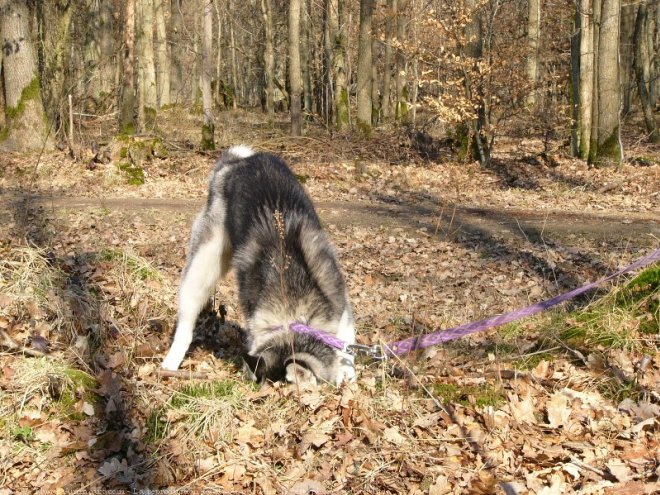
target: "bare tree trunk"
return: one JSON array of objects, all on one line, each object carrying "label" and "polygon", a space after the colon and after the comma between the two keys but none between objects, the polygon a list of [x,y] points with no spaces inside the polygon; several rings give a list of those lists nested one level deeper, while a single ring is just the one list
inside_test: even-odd
[{"label": "bare tree trunk", "polygon": [[650,58],[647,32],[648,22],[647,24],[648,12],[646,0],[641,0],[638,10],[635,24],[634,37],[634,66],[637,83],[640,102],[643,111],[646,128],[649,135],[649,140],[654,143],[660,142],[660,134],[658,131],[654,113],[653,103],[650,97],[650,88],[652,84],[650,70]]},{"label": "bare tree trunk", "polygon": [[579,143],[578,130],[579,114],[580,70],[580,48],[581,26],[580,6],[578,2],[576,6],[573,18],[573,32],[571,36],[571,56],[570,63],[571,85],[571,154],[575,157],[579,157]]},{"label": "bare tree trunk", "polygon": [[215,150],[214,133],[213,99],[212,94],[211,83],[213,68],[212,60],[211,56],[212,52],[213,30],[213,7],[212,0],[204,0],[202,23],[201,29],[202,33],[202,58],[200,82],[202,93],[202,102],[203,118],[201,150]]},{"label": "bare tree trunk", "polygon": [[379,124],[381,116],[381,109],[380,94],[378,80],[378,74],[376,60],[378,59],[379,51],[379,41],[374,37],[372,37],[372,53],[371,94],[372,116],[371,120],[373,125],[376,126]]},{"label": "bare tree trunk", "polygon": [[154,10],[156,30],[156,46],[155,44],[157,67],[157,77],[158,103],[159,107],[170,104],[170,61],[169,48],[167,38],[165,20],[165,0],[154,0]]},{"label": "bare tree trunk", "polygon": [[648,46],[652,47],[653,55],[650,67],[650,100],[657,106],[660,102],[660,14],[660,2],[653,2],[652,7],[647,18],[648,26],[647,24]]},{"label": "bare tree trunk", "polygon": [[[236,50],[235,35],[233,26],[234,22],[230,14],[228,21],[230,40],[231,68],[232,82],[233,92],[232,105],[235,110],[237,107],[237,101],[239,93],[238,71],[237,67]],[[233,12],[233,4],[232,0],[229,0],[229,12]]]},{"label": "bare tree trunk", "polygon": [[170,99],[178,103],[182,98],[184,88],[183,65],[184,52],[183,47],[183,17],[181,7],[181,0],[171,0],[171,10],[170,39],[171,43],[170,84],[170,88],[171,92]]},{"label": "bare tree trunk", "polygon": [[334,100],[337,130],[342,131],[346,130],[349,125],[350,115],[349,98],[347,82],[346,59],[346,29],[345,25],[346,21],[344,14],[344,0],[329,0],[328,16],[330,17],[330,33],[334,40],[333,47]]},{"label": "bare tree trunk", "polygon": [[[408,90],[406,84],[407,76],[406,57],[402,50],[398,49],[396,55],[396,69],[395,82],[396,92],[395,117],[398,122],[405,123],[408,117]],[[394,0],[398,2],[397,11],[397,40],[401,43],[405,42],[406,32],[405,28],[406,24],[405,12],[408,6],[408,0]]]},{"label": "bare tree trunk", "polygon": [[527,105],[531,107],[535,106],[537,102],[537,90],[536,86],[538,81],[539,42],[540,36],[541,14],[541,9],[540,0],[528,0],[528,24],[527,43],[528,51],[526,67],[526,71],[528,79],[532,85],[532,89],[527,98]]},{"label": "bare tree trunk", "polygon": [[321,92],[320,112],[323,116],[325,122],[328,127],[335,121],[334,102],[334,71],[333,48],[334,37],[337,29],[336,11],[334,14],[330,10],[334,8],[332,0],[324,0],[323,29],[323,48],[322,71],[323,88]]},{"label": "bare tree trunk", "polygon": [[106,106],[108,102],[103,100],[113,91],[115,74],[113,24],[112,20],[113,8],[107,1],[98,3],[91,1],[89,7],[89,15],[92,25],[87,27],[87,35],[85,59],[86,64],[88,81],[87,88],[89,96],[93,97],[101,106]]},{"label": "bare tree trunk", "polygon": [[119,109],[119,132],[122,134],[135,134],[135,122],[134,113],[136,96],[135,93],[135,21],[135,0],[126,0],[124,14],[124,28],[123,37],[124,41],[122,81],[121,95]]},{"label": "bare tree trunk", "polygon": [[373,0],[360,0],[360,14],[358,52],[357,89],[357,125],[360,132],[366,137],[370,136],[372,125],[372,98],[371,94],[372,80],[372,28]]},{"label": "bare tree trunk", "polygon": [[50,149],[52,145],[41,96],[35,53],[32,43],[33,38],[30,29],[30,13],[26,1],[13,0],[13,1],[0,0],[0,32],[3,38],[2,61],[2,71],[5,96],[5,112],[6,127],[0,135],[0,149],[8,151],[32,151],[44,148]]},{"label": "bare tree trunk", "polygon": [[216,14],[217,32],[216,59],[216,95],[214,96],[219,102],[222,97],[223,88],[222,79],[222,29],[222,16],[219,4],[219,0],[214,0],[214,5]]},{"label": "bare tree trunk", "polygon": [[[7,125],[5,111],[6,107],[5,98],[4,84],[2,72],[2,65],[0,60],[0,133],[3,133]],[[2,146],[2,141],[0,138],[0,149]]]},{"label": "bare tree trunk", "polygon": [[[39,31],[39,39],[36,47],[38,52],[40,81],[48,81],[42,87],[43,104],[49,120],[52,121],[55,129],[61,128],[66,130],[67,116],[67,110],[62,100],[69,90],[71,83],[71,73],[69,64],[72,38],[71,34],[72,16],[75,9],[70,3],[63,6],[55,5],[46,6],[40,2],[36,2],[36,9],[37,23]],[[52,21],[53,15],[57,17],[57,22]]]},{"label": "bare tree trunk", "polygon": [[630,112],[634,70],[633,63],[635,48],[634,44],[635,24],[637,5],[632,4],[622,5],[621,12],[620,48],[621,66],[620,74],[621,82],[622,106],[622,114],[625,116]]},{"label": "bare tree trunk", "polygon": [[588,159],[591,142],[594,89],[594,41],[593,4],[593,0],[581,0],[576,14],[580,20],[579,68],[578,120],[577,129],[579,146],[577,155],[584,160]]},{"label": "bare tree trunk", "polygon": [[302,131],[301,95],[302,89],[300,43],[300,26],[301,0],[290,0],[289,5],[289,75],[290,97],[291,132],[292,136],[300,136]]},{"label": "bare tree trunk", "polygon": [[[412,61],[412,91],[410,96],[411,110],[411,116],[410,121],[414,129],[416,123],[418,94],[419,86],[419,57],[415,56]],[[414,21],[411,27],[411,37],[413,46],[417,46],[418,40],[418,22]],[[419,12],[419,8],[417,4],[417,0],[412,0],[412,12]]]},{"label": "bare tree trunk", "polygon": [[265,103],[266,111],[271,117],[274,113],[274,39],[272,11],[272,5],[271,0],[261,0],[261,8],[264,25],[265,46],[264,61],[265,97]]},{"label": "bare tree trunk", "polygon": [[598,105],[599,94],[598,87],[598,73],[599,59],[598,55],[599,49],[600,39],[599,35],[601,19],[601,12],[602,0],[592,0],[592,17],[591,17],[593,37],[592,47],[593,59],[592,83],[591,108],[591,125],[589,147],[588,161],[592,163],[592,154],[596,154],[598,135],[598,118],[599,120]]},{"label": "bare tree trunk", "polygon": [[596,165],[620,164],[623,159],[623,152],[620,134],[620,110],[619,51],[620,0],[602,0],[599,34],[599,44],[597,53],[598,61],[597,83],[598,103],[597,108],[598,116],[597,139],[595,149],[590,149],[590,162]]},{"label": "bare tree trunk", "polygon": [[141,14],[140,25],[138,30],[140,37],[140,48],[138,56],[141,62],[140,94],[142,98],[140,104],[142,112],[137,114],[143,116],[143,120],[138,121],[140,130],[153,130],[156,125],[158,101],[154,57],[154,7],[153,0],[140,0],[141,4]]},{"label": "bare tree trunk", "polygon": [[389,0],[388,5],[388,13],[386,23],[386,34],[384,60],[384,68],[382,80],[382,99],[381,103],[383,120],[387,122],[390,118],[392,114],[391,98],[392,68],[392,45],[395,27],[395,21],[397,13],[398,0]]},{"label": "bare tree trunk", "polygon": [[99,70],[101,63],[101,56],[99,44],[99,34],[101,30],[100,15],[100,4],[93,0],[86,0],[85,4],[86,16],[82,19],[85,26],[84,35],[84,47],[83,51],[84,65],[84,97],[92,99],[97,103],[100,93],[100,78]]},{"label": "bare tree trunk", "polygon": [[200,88],[199,85],[200,67],[201,63],[199,53],[199,30],[197,26],[201,24],[200,13],[202,9],[202,0],[192,0],[193,8],[193,26],[195,26],[192,32],[192,58],[190,70],[191,76],[190,100],[196,105],[198,102]]},{"label": "bare tree trunk", "polygon": [[473,102],[478,116],[469,123],[469,128],[464,124],[459,132],[462,143],[462,152],[464,156],[478,159],[482,166],[487,165],[490,161],[489,141],[485,131],[486,125],[486,113],[483,88],[483,81],[477,67],[483,56],[483,26],[477,0],[466,0],[465,4],[468,8],[471,19],[465,28],[465,36],[468,42],[463,52],[469,59],[472,64],[472,71],[466,70],[465,75],[465,86],[467,100]]},{"label": "bare tree trunk", "polygon": [[309,0],[302,0],[301,11],[301,32],[302,36],[301,49],[301,64],[303,80],[304,110],[309,115],[313,114],[312,101],[312,89],[311,64],[312,62],[310,54],[310,37]]}]

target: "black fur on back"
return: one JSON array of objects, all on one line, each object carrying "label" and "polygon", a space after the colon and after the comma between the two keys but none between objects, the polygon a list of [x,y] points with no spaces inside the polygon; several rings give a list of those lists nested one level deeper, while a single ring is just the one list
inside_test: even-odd
[{"label": "black fur on back", "polygon": [[[276,327],[297,321],[313,324],[314,321],[338,322],[344,310],[350,311],[344,280],[333,248],[322,228],[313,204],[292,172],[280,158],[266,153],[258,153],[248,157],[238,158],[230,154],[222,155],[214,173],[222,178],[210,186],[209,209],[216,195],[223,198],[225,207],[225,227],[233,256],[232,261],[238,285],[241,309],[248,322],[256,315],[271,314],[279,316]],[[245,336],[246,362],[259,381],[283,379],[287,363],[298,354],[304,354],[296,363],[313,371],[318,378],[331,381],[336,359],[335,350],[310,336],[286,331],[277,336],[277,330],[248,328]],[[304,359],[306,353],[327,364],[319,367]],[[277,215],[281,218],[278,226]]]}]

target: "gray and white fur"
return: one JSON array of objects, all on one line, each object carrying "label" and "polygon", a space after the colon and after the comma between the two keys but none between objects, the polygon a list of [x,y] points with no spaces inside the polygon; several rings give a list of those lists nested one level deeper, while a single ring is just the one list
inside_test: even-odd
[{"label": "gray and white fur", "polygon": [[355,378],[353,356],[330,347],[306,334],[293,333],[288,330],[289,323],[300,322],[335,335],[351,345],[355,342],[354,321],[345,283],[333,248],[321,225],[312,203],[294,175],[280,158],[266,153],[257,153],[247,146],[234,146],[223,153],[211,174],[207,204],[194,221],[189,253],[180,284],[178,322],[172,345],[162,364],[165,370],[178,369],[191,343],[196,319],[212,293],[217,282],[232,266],[235,271],[239,293],[239,301],[245,321],[245,364],[252,379],[261,382],[266,380],[305,383],[329,382],[337,384]]}]

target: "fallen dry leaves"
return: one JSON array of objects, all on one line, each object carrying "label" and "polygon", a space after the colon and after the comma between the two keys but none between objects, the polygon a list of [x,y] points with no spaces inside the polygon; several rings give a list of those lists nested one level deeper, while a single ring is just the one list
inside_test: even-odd
[{"label": "fallen dry leaves", "polygon": [[[304,389],[277,384],[256,389],[246,381],[235,361],[240,316],[231,277],[220,284],[217,303],[226,305],[227,317],[208,311],[184,368],[191,376],[161,377],[156,372],[175,319],[175,294],[195,205],[203,196],[210,159],[191,155],[174,156],[161,165],[172,173],[150,169],[145,187],[129,190],[110,170],[81,171],[58,155],[45,157],[35,187],[66,187],[76,195],[191,199],[165,210],[141,206],[128,200],[114,206],[49,208],[43,204],[0,212],[0,326],[18,345],[48,353],[48,357],[27,357],[12,351],[0,354],[0,493],[85,493],[106,488],[128,493],[143,489],[177,488],[183,493],[205,492],[275,494],[343,493],[470,494],[647,494],[659,492],[660,435],[658,336],[645,337],[644,348],[581,350],[582,357],[563,348],[551,354],[532,320],[389,363],[359,362],[359,381],[339,389],[324,386]],[[557,170],[517,163],[513,179],[472,164],[391,165],[382,161],[368,163],[359,174],[348,147],[329,159],[302,160],[297,148],[285,149],[316,201],[344,266],[362,343],[386,342],[511,310],[577,285],[633,259],[653,245],[652,238],[624,234],[621,220],[613,220],[594,235],[574,235],[558,228],[564,217],[537,226],[536,238],[506,211],[584,211],[639,221],[660,208],[658,167],[645,168],[643,177],[598,194],[602,183],[624,178],[632,166],[606,173],[566,159]],[[613,369],[644,393],[614,400],[600,387]],[[13,170],[0,178],[2,190],[18,192],[24,187],[23,158],[11,157]],[[497,220],[484,227],[467,209],[489,208]],[[439,390],[453,391],[452,401],[443,397]],[[484,403],[481,390],[493,392]]]}]

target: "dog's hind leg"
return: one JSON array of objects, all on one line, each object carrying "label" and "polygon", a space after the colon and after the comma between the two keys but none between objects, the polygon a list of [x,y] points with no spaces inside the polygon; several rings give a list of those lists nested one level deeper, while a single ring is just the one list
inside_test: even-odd
[{"label": "dog's hind leg", "polygon": [[177,371],[192,341],[195,323],[199,314],[207,302],[219,278],[225,274],[228,268],[229,250],[224,229],[215,227],[208,232],[208,237],[201,241],[191,254],[185,268],[180,287],[178,301],[178,318],[177,327],[171,347],[162,364],[162,369]]}]

